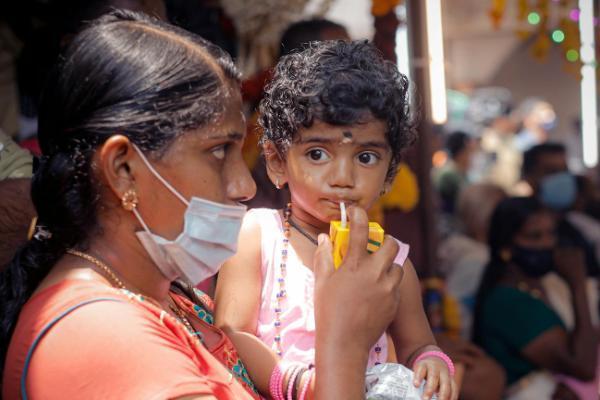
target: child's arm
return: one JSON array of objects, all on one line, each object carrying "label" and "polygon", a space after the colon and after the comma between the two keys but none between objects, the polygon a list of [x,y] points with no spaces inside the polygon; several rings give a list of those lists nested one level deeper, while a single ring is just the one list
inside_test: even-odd
[{"label": "child's arm", "polygon": [[[437,346],[423,307],[420,283],[411,260],[407,259],[403,266],[404,275],[400,285],[400,301],[397,314],[389,329],[396,351],[397,361],[413,369],[413,364],[419,355],[427,351],[441,351]],[[433,393],[439,391],[440,400],[456,398],[457,394],[444,361],[435,357],[431,357],[422,360],[419,364],[425,363],[425,365],[415,366],[415,377],[418,379],[423,377],[427,379],[425,398],[430,398]]]},{"label": "child's arm", "polygon": [[397,314],[389,330],[396,349],[396,356],[399,362],[409,367],[423,349],[427,346],[436,345],[436,342],[425,313],[422,302],[421,287],[414,267],[410,259],[407,259],[403,266],[404,273],[403,278],[400,284],[400,301]]},{"label": "child's arm", "polygon": [[246,366],[249,374],[257,388],[263,394],[269,394],[269,381],[271,374],[277,363],[277,355],[256,337],[257,323],[260,304],[262,282],[261,265],[261,232],[259,224],[254,219],[246,218],[242,226],[239,236],[237,253],[224,264],[220,270],[217,282],[215,298],[215,325],[223,330],[232,341],[241,359]]}]

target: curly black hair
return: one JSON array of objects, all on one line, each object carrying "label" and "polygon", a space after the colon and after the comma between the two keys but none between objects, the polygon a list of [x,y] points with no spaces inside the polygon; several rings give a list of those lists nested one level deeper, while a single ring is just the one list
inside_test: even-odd
[{"label": "curly black hair", "polygon": [[265,89],[265,96],[260,104],[259,124],[263,129],[262,143],[273,141],[281,155],[285,153],[300,128],[310,128],[316,119],[332,125],[347,126],[368,121],[372,116],[387,123],[386,136],[392,151],[392,158],[388,171],[388,181],[394,178],[402,154],[416,139],[416,117],[411,114],[409,98],[409,80],[397,70],[396,64],[384,59],[379,51],[367,41],[338,41],[312,42],[305,50],[282,57],[275,68],[273,79]]}]

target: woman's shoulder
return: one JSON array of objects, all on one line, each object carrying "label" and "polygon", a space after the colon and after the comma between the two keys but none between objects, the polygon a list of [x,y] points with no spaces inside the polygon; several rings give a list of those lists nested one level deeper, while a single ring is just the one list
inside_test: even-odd
[{"label": "woman's shoulder", "polygon": [[563,325],[563,324],[556,312],[551,308],[541,299],[537,293],[511,286],[505,285],[498,285],[492,288],[484,299],[483,308],[484,314],[489,316],[490,320],[499,321],[505,318],[512,321],[519,321],[520,324],[537,323],[544,325]]},{"label": "woman's shoulder", "polygon": [[100,320],[107,324],[118,324],[124,326],[140,319],[152,319],[153,315],[159,314],[145,297],[127,291],[113,288],[97,281],[72,279],[67,279],[52,285],[35,294],[24,306],[19,316],[16,331],[26,332],[26,337],[37,335],[46,328],[65,319]]},{"label": "woman's shoulder", "polygon": [[486,307],[499,307],[504,308],[508,305],[515,303],[521,304],[524,302],[529,302],[533,299],[531,295],[515,287],[504,285],[497,285],[489,290],[484,300]]},{"label": "woman's shoulder", "polygon": [[[41,301],[50,299],[52,293],[69,300],[61,304],[62,308],[55,308],[53,315],[45,314],[43,325],[35,326],[20,323],[34,321],[32,309],[26,310],[28,321],[20,321],[10,346],[5,373],[6,393],[12,394],[7,398],[17,398],[15,394],[19,392],[19,382],[28,365],[31,373],[27,379],[27,388],[31,397],[57,398],[94,397],[103,392],[103,398],[174,398],[193,393],[213,393],[217,386],[224,389],[228,387],[229,374],[199,343],[196,337],[190,335],[180,323],[149,300],[129,292],[104,290],[81,283],[67,283],[61,287],[51,287],[34,298],[27,307],[42,306]],[[91,385],[80,386],[76,382],[95,382]],[[33,354],[29,363],[23,362],[28,354]],[[87,293],[72,294],[85,288]],[[102,379],[98,379],[98,371],[103,371]]]},{"label": "woman's shoulder", "polygon": [[78,303],[88,302],[93,300],[108,299],[119,299],[124,297],[123,293],[119,290],[106,285],[96,280],[76,279],[64,279],[47,287],[42,289],[34,294],[27,302],[22,309],[20,317],[31,313],[35,314],[38,320],[44,320],[46,314],[51,315],[74,306]]}]

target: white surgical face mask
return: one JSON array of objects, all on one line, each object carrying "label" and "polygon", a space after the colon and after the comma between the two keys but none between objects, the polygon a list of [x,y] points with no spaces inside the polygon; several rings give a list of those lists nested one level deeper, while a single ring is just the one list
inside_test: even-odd
[{"label": "white surgical face mask", "polygon": [[156,178],[180,200],[187,206],[184,216],[184,231],[174,240],[168,240],[158,235],[152,233],[137,210],[133,209],[135,215],[145,230],[135,233],[141,243],[165,277],[171,280],[181,277],[191,282],[194,286],[217,273],[223,263],[236,253],[238,237],[246,207],[242,205],[234,206],[222,204],[194,197],[189,202],[165,180],[152,166],[140,150],[135,145],[134,147],[146,165]]}]

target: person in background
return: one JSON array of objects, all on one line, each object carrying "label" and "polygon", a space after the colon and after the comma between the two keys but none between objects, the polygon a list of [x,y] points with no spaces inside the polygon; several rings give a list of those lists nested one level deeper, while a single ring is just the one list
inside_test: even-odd
[{"label": "person in background", "polygon": [[22,148],[0,129],[0,181],[12,178],[26,178],[32,176],[32,170],[33,156],[26,150]]},{"label": "person in background", "polygon": [[[27,33],[23,35],[24,44],[16,63],[16,73],[20,104],[19,129],[17,137],[19,145],[38,155],[41,151],[37,140],[39,105],[40,97],[47,77],[57,58],[78,32],[90,21],[97,18],[113,9],[124,9],[140,12],[166,20],[166,12],[163,0],[62,0],[46,2],[46,15],[39,16],[30,23]],[[28,13],[24,18],[31,18]]]},{"label": "person in background", "polygon": [[20,178],[16,179],[8,179],[0,181],[0,271],[3,270],[19,248],[27,242],[28,238],[28,227],[30,227],[32,219],[35,215],[35,211],[29,195],[31,181],[27,178]]},{"label": "person in background", "polygon": [[547,141],[549,133],[553,130],[556,125],[557,118],[553,106],[549,103],[539,98],[532,97],[525,100],[520,104],[515,112],[517,116],[518,120],[522,121],[522,126],[515,138],[515,143],[516,147],[519,151],[524,152],[536,145],[541,144]]},{"label": "person in background", "polygon": [[499,187],[492,184],[482,183],[468,186],[459,194],[456,214],[459,230],[452,233],[441,242],[438,249],[438,255],[440,262],[440,270],[444,275],[447,292],[459,302],[461,310],[460,316],[462,339],[469,339],[471,335],[475,298],[485,267],[489,260],[489,250],[487,244],[489,225],[492,213],[500,201],[506,197],[504,191]]},{"label": "person in background", "polygon": [[281,38],[281,48],[280,57],[289,54],[294,51],[302,50],[310,42],[315,41],[338,40],[350,40],[350,37],[345,27],[330,20],[319,18],[314,19],[303,20],[290,25],[283,34]]},{"label": "person in background", "polygon": [[579,248],[583,250],[588,276],[600,276],[600,266],[593,246],[582,233],[569,219],[565,217],[576,201],[577,195],[577,185],[575,176],[568,171],[566,151],[564,145],[553,142],[548,142],[534,147],[525,152],[523,159],[522,174],[523,179],[522,186],[524,195],[533,195],[543,204],[557,214],[558,220],[558,231],[559,243],[564,246],[570,246]]},{"label": "person in background", "polygon": [[[504,88],[493,88],[489,90],[481,89],[475,92],[473,100],[474,105],[469,107],[474,110],[469,113],[471,118],[476,118],[483,126],[481,137],[481,147],[489,162],[488,168],[483,173],[482,180],[498,185],[507,191],[519,181],[522,161],[522,152],[515,147],[515,137],[519,124],[517,116],[513,109],[513,101],[510,91]],[[486,114],[479,110],[486,110],[490,113],[484,118]],[[476,95],[482,90],[482,95]],[[478,114],[484,114],[478,118]]]},{"label": "person in background", "polygon": [[476,147],[476,142],[469,134],[461,131],[456,131],[449,134],[446,140],[445,146],[449,156],[447,162],[437,171],[433,171],[433,184],[441,198],[442,204],[442,211],[448,214],[453,214],[455,210],[457,198],[462,188],[468,184],[468,180],[467,173],[471,165],[471,160]]},{"label": "person in background", "polygon": [[476,292],[489,259],[487,240],[491,215],[496,206],[506,195],[500,187],[492,184],[482,183],[466,186],[458,196],[456,212],[459,229],[442,240],[438,250],[441,271],[444,277],[446,293],[458,302],[460,338],[444,332],[436,334],[437,343],[457,363],[464,365],[465,371],[461,387],[460,398],[464,400],[474,399],[501,399],[505,388],[505,373],[502,367],[479,347],[470,342]]},{"label": "person in background", "polygon": [[576,228],[580,231],[585,238],[595,250],[596,259],[600,261],[600,222],[588,213],[590,206],[600,199],[600,191],[595,187],[593,182],[589,177],[582,175],[575,176],[576,181],[577,193],[576,198],[572,206],[566,215],[566,219]]},{"label": "person in background", "polygon": [[[535,197],[505,199],[499,203],[492,216],[488,238],[490,250],[490,259],[479,288],[475,311],[474,340],[504,367],[507,377],[509,399],[549,399],[557,390],[557,379],[543,370],[562,374],[584,381],[596,380],[598,335],[591,323],[588,300],[585,289],[586,270],[583,254],[579,249],[557,247],[556,220],[553,212],[544,207]],[[550,306],[546,292],[542,284],[542,277],[553,270],[561,275],[570,288],[572,305],[575,313],[575,329],[569,333],[559,316]],[[597,399],[597,381],[591,385],[595,389]],[[565,390],[561,384],[559,390]]]}]

